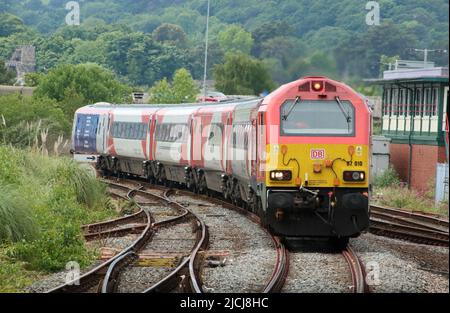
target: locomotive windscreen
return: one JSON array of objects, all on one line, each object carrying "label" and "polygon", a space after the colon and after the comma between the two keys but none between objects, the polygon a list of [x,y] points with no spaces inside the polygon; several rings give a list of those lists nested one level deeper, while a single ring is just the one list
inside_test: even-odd
[{"label": "locomotive windscreen", "polygon": [[281,107],[281,135],[288,136],[354,136],[355,128],[355,111],[353,106],[349,101],[331,100],[287,100]]}]

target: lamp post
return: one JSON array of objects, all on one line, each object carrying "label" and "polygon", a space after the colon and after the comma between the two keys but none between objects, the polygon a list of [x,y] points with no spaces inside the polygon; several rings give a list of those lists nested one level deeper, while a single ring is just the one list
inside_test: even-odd
[{"label": "lamp post", "polygon": [[208,52],[208,43],[209,27],[210,7],[210,0],[208,0],[207,3],[207,16],[206,25],[205,44],[205,48],[204,67],[203,88],[203,101],[205,101],[206,97],[206,92],[207,94],[206,88],[207,72]]}]

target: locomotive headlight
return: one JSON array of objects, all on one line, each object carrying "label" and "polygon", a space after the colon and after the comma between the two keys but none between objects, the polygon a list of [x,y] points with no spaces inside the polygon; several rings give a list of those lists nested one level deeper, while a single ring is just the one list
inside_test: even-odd
[{"label": "locomotive headlight", "polygon": [[274,181],[290,181],[292,178],[292,172],[289,170],[277,170],[275,171],[271,171],[270,174],[270,179]]},{"label": "locomotive headlight", "polygon": [[318,92],[323,90],[323,82],[319,81],[314,81],[316,82],[312,82],[312,86],[313,90]]},{"label": "locomotive headlight", "polygon": [[351,182],[361,182],[365,181],[366,175],[365,177],[365,172],[361,171],[344,171],[343,175],[344,181]]}]

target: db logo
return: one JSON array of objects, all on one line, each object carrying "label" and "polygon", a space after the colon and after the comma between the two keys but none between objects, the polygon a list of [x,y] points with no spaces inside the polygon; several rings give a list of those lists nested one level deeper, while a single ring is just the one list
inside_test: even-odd
[{"label": "db logo", "polygon": [[325,150],[323,149],[311,149],[310,152],[310,158],[313,160],[321,160],[325,159]]}]

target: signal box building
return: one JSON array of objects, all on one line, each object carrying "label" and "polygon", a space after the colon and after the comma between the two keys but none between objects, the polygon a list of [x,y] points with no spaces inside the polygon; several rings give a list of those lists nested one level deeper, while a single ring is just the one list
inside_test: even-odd
[{"label": "signal box building", "polygon": [[384,72],[383,79],[374,81],[383,86],[382,109],[382,134],[391,139],[390,151],[391,163],[399,174],[401,179],[414,189],[421,191],[426,190],[435,177],[437,163],[443,163],[448,162],[448,122],[449,84],[448,68],[440,67],[426,67],[422,68],[402,68]]}]

